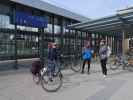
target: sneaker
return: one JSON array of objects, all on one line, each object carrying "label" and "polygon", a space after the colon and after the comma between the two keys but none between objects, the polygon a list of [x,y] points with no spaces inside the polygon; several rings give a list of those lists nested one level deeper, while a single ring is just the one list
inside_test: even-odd
[{"label": "sneaker", "polygon": [[82,71],[81,74],[84,74],[84,71]]},{"label": "sneaker", "polygon": [[88,76],[90,73],[91,72],[87,72]]},{"label": "sneaker", "polygon": [[104,78],[106,78],[106,75],[103,75]]}]

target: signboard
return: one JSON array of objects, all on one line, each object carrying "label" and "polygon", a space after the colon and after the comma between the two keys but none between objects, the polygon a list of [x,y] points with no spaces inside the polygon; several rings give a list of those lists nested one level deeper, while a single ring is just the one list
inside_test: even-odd
[{"label": "signboard", "polygon": [[34,27],[39,28],[46,28],[47,27],[48,21],[46,17],[34,16],[31,15],[23,12],[17,11],[16,12],[15,17],[15,21],[17,25],[26,26]]}]

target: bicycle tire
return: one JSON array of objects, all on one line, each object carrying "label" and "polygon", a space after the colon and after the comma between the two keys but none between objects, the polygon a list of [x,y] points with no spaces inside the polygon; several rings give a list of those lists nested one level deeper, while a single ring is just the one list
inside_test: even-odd
[{"label": "bicycle tire", "polygon": [[[44,90],[48,92],[55,92],[58,91],[61,87],[63,83],[62,77],[64,76],[61,74],[61,72],[59,72],[56,76],[53,77],[53,82],[54,82],[54,80],[56,78],[60,79],[58,80],[59,83],[58,83],[58,86],[51,89],[46,86],[47,85],[49,84],[49,82],[53,83],[49,80],[49,78],[47,80],[44,78],[44,76],[48,77],[48,73],[46,72],[42,75],[42,77],[41,77],[41,85]],[[54,83],[53,84],[54,84]]]},{"label": "bicycle tire", "polygon": [[73,63],[72,61],[71,67],[72,71],[76,72],[80,72],[81,70],[81,63],[83,62],[79,61],[74,61]]},{"label": "bicycle tire", "polygon": [[33,81],[37,84],[39,84],[41,79],[40,80],[40,75],[38,74],[34,75],[33,76]]},{"label": "bicycle tire", "polygon": [[119,65],[117,64],[111,63],[111,62],[107,64],[111,70],[115,70],[119,69]]},{"label": "bicycle tire", "polygon": [[133,65],[131,64],[126,65],[125,67],[128,71],[133,72]]}]

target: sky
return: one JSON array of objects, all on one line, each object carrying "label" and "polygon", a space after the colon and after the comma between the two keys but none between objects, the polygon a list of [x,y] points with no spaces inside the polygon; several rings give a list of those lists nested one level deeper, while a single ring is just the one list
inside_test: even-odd
[{"label": "sky", "polygon": [[42,0],[57,6],[60,7],[64,8],[71,11],[79,14],[92,19],[100,18],[102,17],[111,15],[116,13],[116,11],[122,9],[133,6],[133,0]]}]

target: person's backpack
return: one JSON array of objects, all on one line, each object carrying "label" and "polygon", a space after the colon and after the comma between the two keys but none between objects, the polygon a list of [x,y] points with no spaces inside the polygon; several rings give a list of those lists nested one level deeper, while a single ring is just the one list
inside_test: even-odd
[{"label": "person's backpack", "polygon": [[35,61],[32,63],[31,70],[30,70],[33,75],[37,75],[35,74],[39,73],[40,69],[41,71],[42,66],[42,62],[39,60],[37,61]]}]

